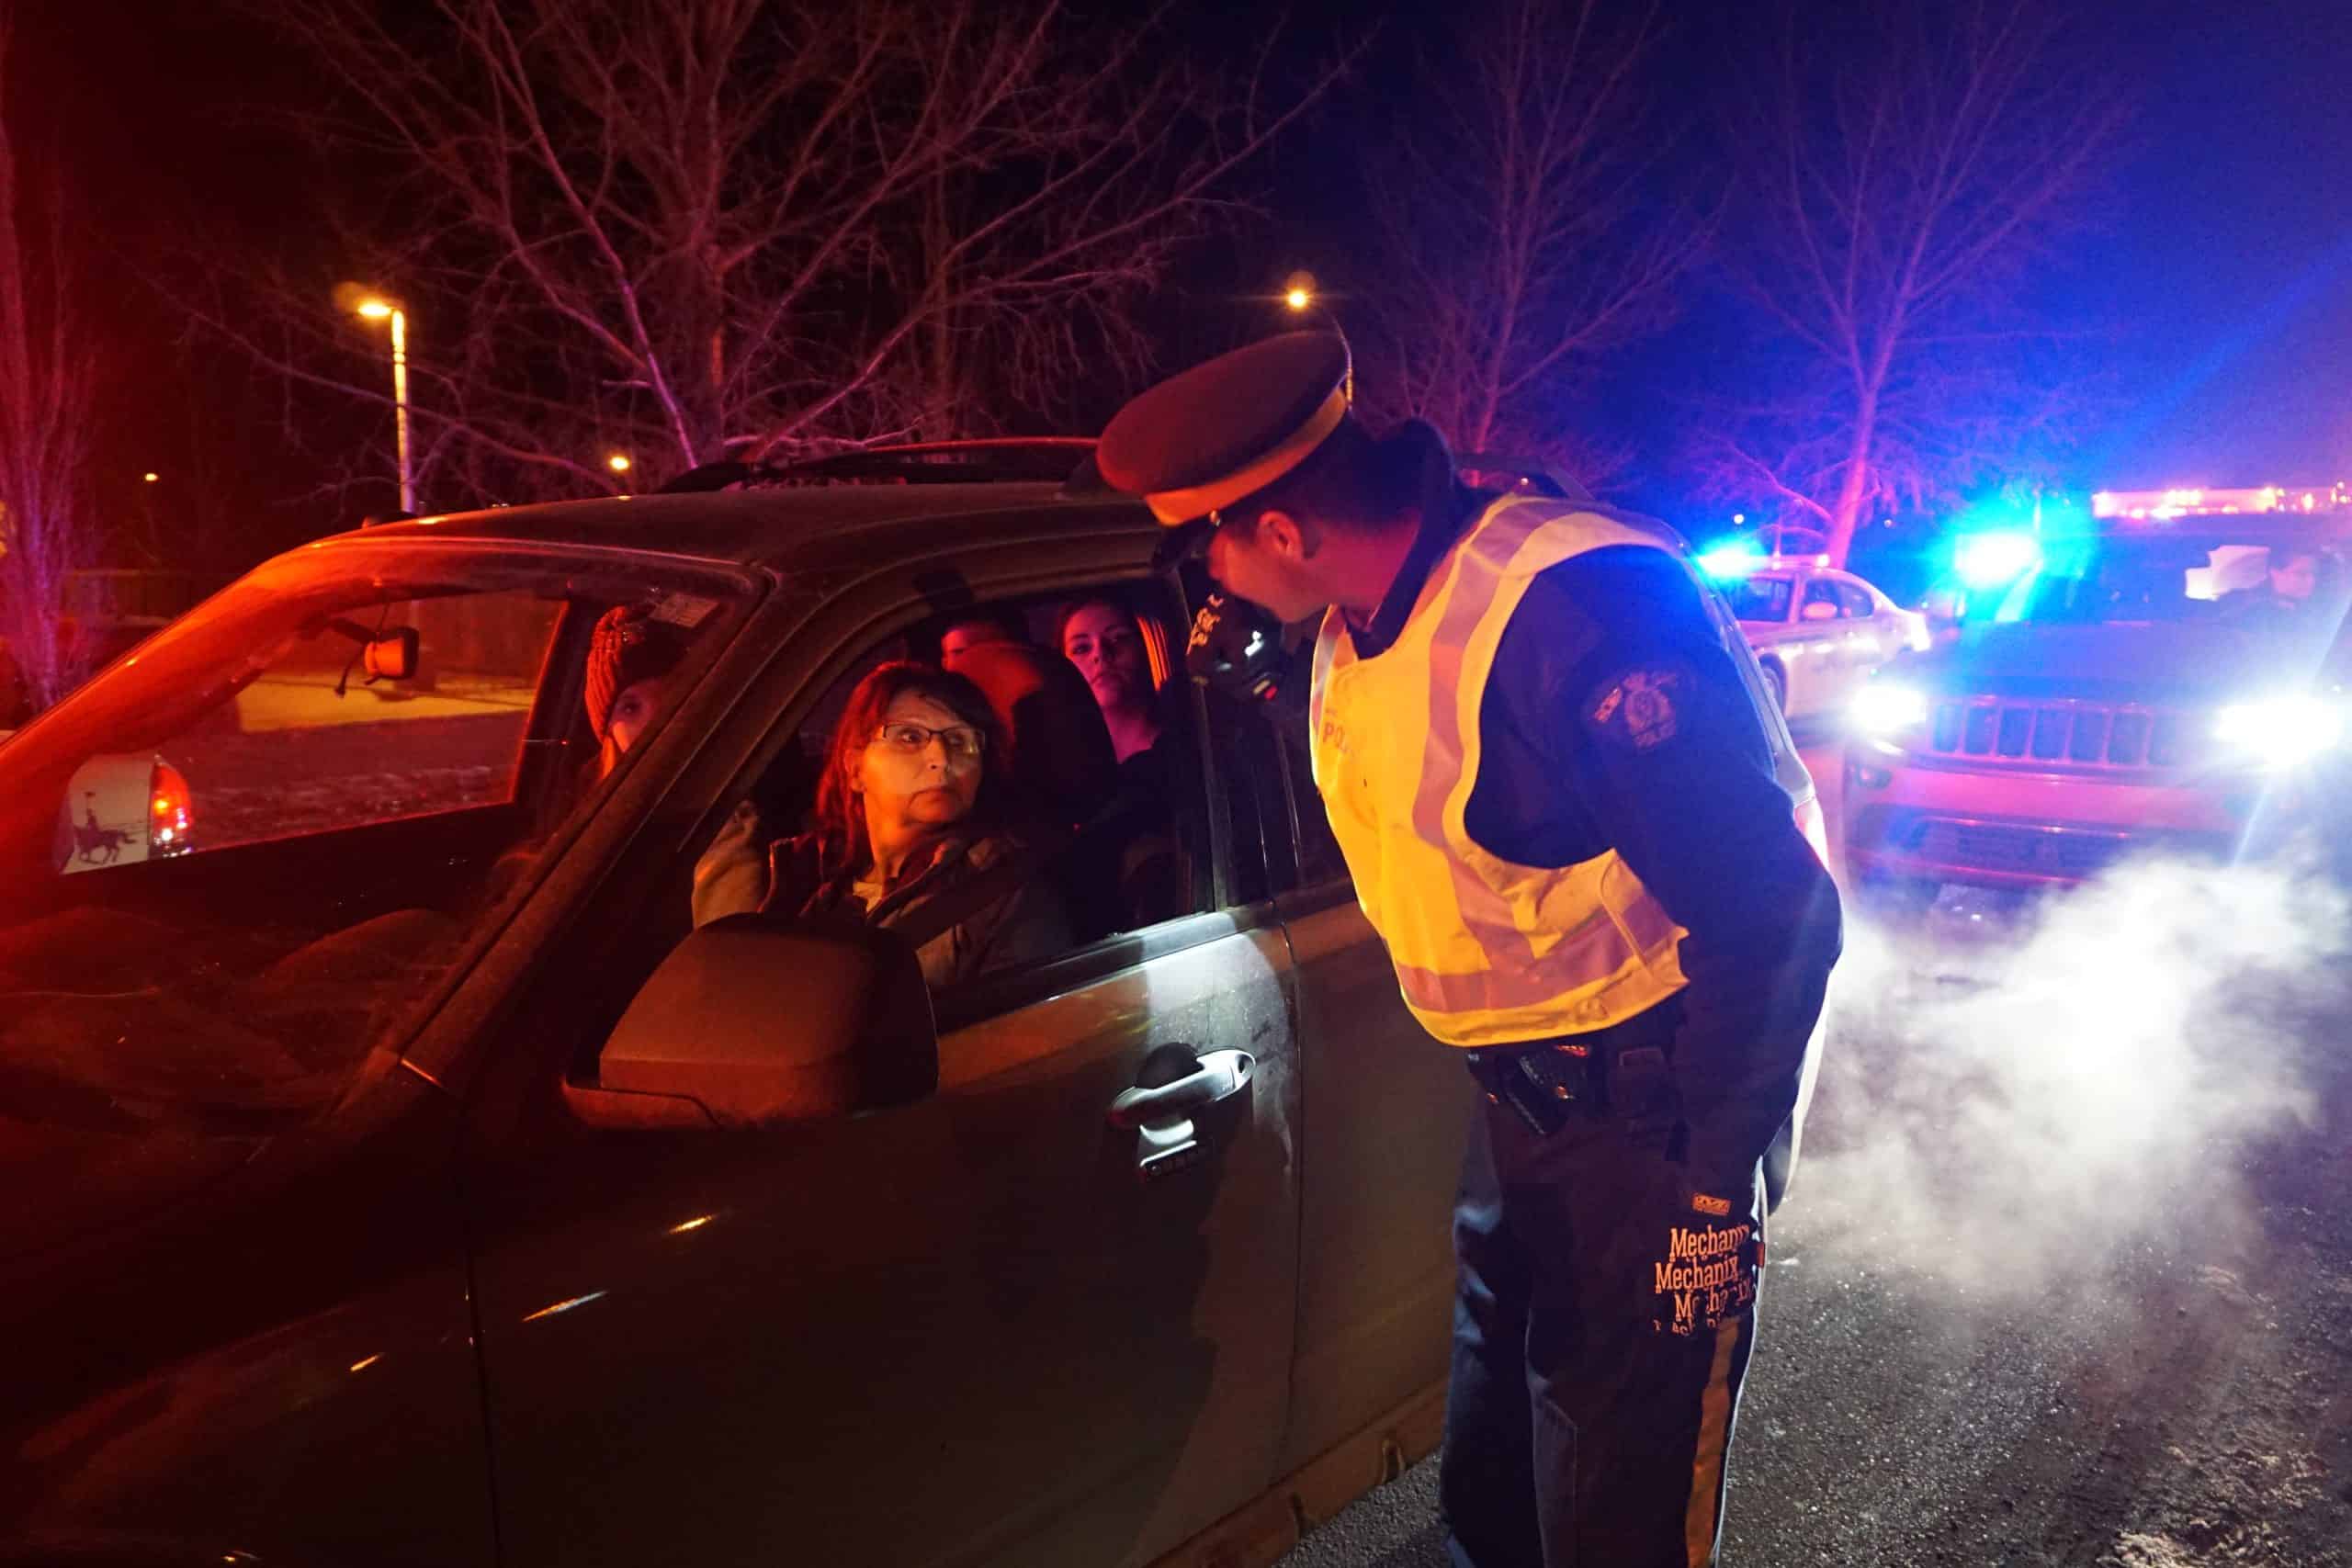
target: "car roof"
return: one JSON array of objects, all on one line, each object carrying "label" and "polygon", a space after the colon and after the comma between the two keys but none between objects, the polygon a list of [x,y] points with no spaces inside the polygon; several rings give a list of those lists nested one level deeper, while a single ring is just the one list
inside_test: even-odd
[{"label": "car roof", "polygon": [[773,567],[866,536],[910,525],[936,524],[944,535],[966,531],[1004,513],[1065,513],[1073,525],[1128,525],[1144,530],[1157,527],[1141,502],[1116,494],[1071,495],[1057,483],[997,481],[968,483],[803,485],[681,494],[653,494],[501,507],[375,525],[316,541],[325,547],[430,540],[460,540],[560,547],[593,547],[653,553],[717,563]]}]

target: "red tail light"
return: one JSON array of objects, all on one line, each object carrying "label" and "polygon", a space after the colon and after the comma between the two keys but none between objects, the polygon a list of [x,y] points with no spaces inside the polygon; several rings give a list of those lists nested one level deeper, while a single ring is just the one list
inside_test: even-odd
[{"label": "red tail light", "polygon": [[185,778],[171,765],[157,761],[151,771],[148,834],[151,855],[169,855],[184,852],[192,847],[192,800]]}]

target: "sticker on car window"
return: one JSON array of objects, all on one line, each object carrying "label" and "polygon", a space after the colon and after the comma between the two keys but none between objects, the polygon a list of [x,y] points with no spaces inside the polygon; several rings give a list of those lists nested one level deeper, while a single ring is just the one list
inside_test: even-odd
[{"label": "sticker on car window", "polygon": [[696,627],[720,605],[718,600],[673,591],[666,594],[652,607],[651,615],[652,620],[690,629]]}]

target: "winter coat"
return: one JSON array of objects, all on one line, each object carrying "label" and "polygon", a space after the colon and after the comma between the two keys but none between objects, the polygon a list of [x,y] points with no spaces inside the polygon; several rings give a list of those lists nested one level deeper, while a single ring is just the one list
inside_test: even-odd
[{"label": "winter coat", "polygon": [[[1012,833],[981,831],[944,833],[921,850],[886,887],[868,881],[872,867],[828,868],[816,834],[767,840],[755,814],[741,807],[698,863],[695,873],[694,918],[697,928],[728,914],[753,911],[793,916],[857,915],[880,929],[929,926],[925,911],[978,876],[1029,853]],[[987,972],[1058,954],[1075,944],[1075,933],[1060,897],[1049,883],[1035,876],[1017,879],[1005,893],[923,942],[917,952],[926,981],[934,992]]]}]

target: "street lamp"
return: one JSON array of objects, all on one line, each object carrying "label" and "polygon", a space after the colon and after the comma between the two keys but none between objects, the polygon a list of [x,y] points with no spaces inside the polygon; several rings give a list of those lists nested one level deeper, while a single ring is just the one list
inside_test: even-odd
[{"label": "street lamp", "polygon": [[1278,298],[1288,315],[1302,319],[1300,324],[1322,329],[1344,337],[1344,332],[1313,274],[1300,269],[1287,276]]},{"label": "street lamp", "polygon": [[608,468],[616,474],[627,473],[632,467],[632,460],[627,454],[614,453],[606,458]]},{"label": "street lamp", "polygon": [[400,510],[407,513],[416,511],[412,475],[404,311],[380,298],[369,297],[359,301],[355,308],[359,315],[369,320],[389,320],[393,377]]}]

